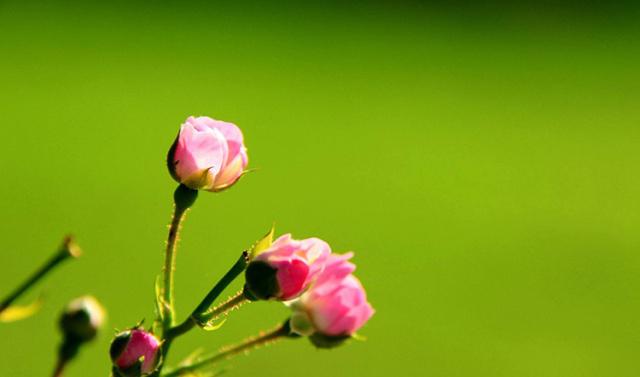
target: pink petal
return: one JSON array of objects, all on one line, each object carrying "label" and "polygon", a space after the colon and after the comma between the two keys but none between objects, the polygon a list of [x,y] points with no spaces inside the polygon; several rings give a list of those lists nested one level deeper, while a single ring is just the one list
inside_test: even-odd
[{"label": "pink petal", "polygon": [[279,266],[277,273],[277,278],[281,293],[280,298],[286,300],[299,294],[303,289],[309,270],[309,266],[304,261],[298,260],[294,260],[288,263]]},{"label": "pink petal", "polygon": [[199,132],[192,123],[185,123],[181,128],[179,137],[174,156],[174,160],[176,173],[182,183],[192,182],[196,179],[200,179],[205,170],[210,169],[212,174],[216,174],[222,166],[227,154],[227,145],[219,132],[206,128]]},{"label": "pink petal", "polygon": [[154,336],[144,331],[138,330],[132,330],[130,339],[123,352],[118,359],[116,363],[120,368],[125,369],[135,364],[140,357],[145,357],[142,366],[142,371],[146,373],[152,371],[155,366],[157,351],[159,348],[159,342]]},{"label": "pink petal", "polygon": [[349,308],[341,305],[339,301],[334,299],[330,296],[324,296],[313,303],[309,309],[310,315],[315,325],[318,330],[329,335],[335,335],[328,332],[332,327],[336,321],[342,317],[348,312]]},{"label": "pink petal", "polygon": [[233,161],[225,166],[222,171],[219,172],[215,179],[214,184],[212,188],[213,191],[221,190],[231,185],[243,174],[245,165],[243,163],[242,156],[237,156]]},{"label": "pink petal", "polygon": [[[227,122],[216,120],[209,117],[203,117],[205,116],[196,118],[197,121],[201,122],[211,128],[219,131],[227,142],[229,151],[228,160],[231,161],[237,157],[244,148],[242,131],[234,124]],[[246,163],[246,154],[245,156],[245,165]]]}]

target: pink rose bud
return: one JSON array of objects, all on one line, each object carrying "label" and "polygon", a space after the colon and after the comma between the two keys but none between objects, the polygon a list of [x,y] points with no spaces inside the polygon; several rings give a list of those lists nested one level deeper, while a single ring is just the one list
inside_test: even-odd
[{"label": "pink rose bud", "polygon": [[67,341],[76,342],[86,342],[92,340],[103,325],[105,315],[105,311],[98,301],[93,296],[84,296],[75,299],[68,304],[61,316],[59,324],[62,331]]},{"label": "pink rose bud", "polygon": [[269,248],[258,254],[249,264],[245,273],[246,283],[245,288],[247,293],[255,299],[266,299],[289,300],[298,296],[305,291],[323,269],[325,260],[331,252],[329,245],[325,242],[317,238],[312,238],[301,240],[293,240],[290,234],[286,234],[274,241]]},{"label": "pink rose bud", "polygon": [[175,180],[195,190],[221,191],[233,185],[241,176],[248,163],[248,159],[242,133],[238,127],[231,123],[216,120],[204,117],[189,117],[181,127],[180,132],[169,151],[167,161],[170,173]]},{"label": "pink rose bud", "polygon": [[160,360],[160,341],[152,334],[141,329],[135,329],[127,330],[117,334],[111,344],[110,351],[111,358],[114,364],[114,370],[121,376],[134,377],[146,375],[155,371]]},{"label": "pink rose bud", "polygon": [[318,277],[312,288],[291,305],[294,311],[291,320],[291,326],[293,331],[302,335],[309,335],[312,342],[319,347],[332,347],[338,345],[351,336],[365,324],[375,311],[367,301],[366,293],[361,283],[352,273],[356,267],[348,261],[352,256],[351,252],[345,255],[331,254],[326,263],[325,268]]}]

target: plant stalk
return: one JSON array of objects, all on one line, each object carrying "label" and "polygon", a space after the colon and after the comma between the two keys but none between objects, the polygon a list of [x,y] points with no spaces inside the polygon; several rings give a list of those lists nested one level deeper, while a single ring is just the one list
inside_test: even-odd
[{"label": "plant stalk", "polygon": [[4,299],[0,304],[0,313],[6,309],[18,298],[26,292],[36,283],[44,277],[65,260],[71,257],[78,257],[81,253],[80,248],[76,245],[71,236],[66,236],[61,246],[50,259],[35,272],[31,276]]},{"label": "plant stalk", "polygon": [[276,329],[251,339],[222,351],[217,354],[198,361],[190,365],[179,367],[163,375],[163,377],[174,377],[179,376],[187,372],[191,372],[216,363],[265,344],[269,343],[290,335],[290,329],[287,322]]},{"label": "plant stalk", "polygon": [[[208,309],[231,282],[244,271],[248,263],[248,253],[244,251],[238,259],[230,269],[214,286],[193,311],[189,317],[179,325],[171,328],[167,333],[167,349],[170,344],[170,341],[192,329],[197,323],[199,316],[203,314]],[[244,293],[242,292],[236,296],[237,300],[244,301]],[[220,308],[220,314],[229,308]],[[238,304],[238,302],[234,302],[230,307]]]},{"label": "plant stalk", "polygon": [[174,282],[174,276],[176,261],[177,243],[182,221],[188,209],[192,206],[196,199],[198,192],[187,187],[181,184],[174,193],[174,211],[169,230],[166,246],[164,265],[163,296],[165,302],[167,306],[165,309],[163,326],[165,330],[169,329],[173,324],[175,309],[175,305],[173,292]]}]

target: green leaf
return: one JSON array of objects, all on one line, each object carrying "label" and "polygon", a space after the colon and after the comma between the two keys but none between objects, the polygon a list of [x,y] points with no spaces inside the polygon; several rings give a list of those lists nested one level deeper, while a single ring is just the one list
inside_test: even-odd
[{"label": "green leaf", "polygon": [[225,322],[226,322],[226,318],[224,318],[220,320],[216,318],[210,321],[204,323],[200,323],[198,324],[203,330],[208,331],[214,331],[220,329]]},{"label": "green leaf", "polygon": [[219,315],[216,315],[215,310],[209,310],[209,311],[194,317],[196,324],[201,328],[206,331],[214,331],[219,329],[226,322],[226,317],[221,319]]},{"label": "green leaf", "polygon": [[275,229],[275,223],[266,235],[256,242],[252,246],[249,253],[249,260],[253,259],[256,256],[270,247],[273,242],[273,240]]},{"label": "green leaf", "polygon": [[0,322],[8,323],[21,320],[31,316],[37,312],[41,307],[43,302],[42,298],[38,298],[30,304],[22,306],[14,305],[10,306],[0,313]]},{"label": "green leaf", "polygon": [[152,329],[155,334],[160,334],[167,314],[170,310],[169,306],[164,299],[164,293],[162,277],[161,275],[158,275],[156,279],[155,285],[156,307],[156,318],[153,324]]}]

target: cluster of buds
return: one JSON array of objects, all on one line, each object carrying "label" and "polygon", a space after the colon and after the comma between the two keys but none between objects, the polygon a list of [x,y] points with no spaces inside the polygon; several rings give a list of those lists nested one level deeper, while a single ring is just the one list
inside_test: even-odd
[{"label": "cluster of buds", "polygon": [[265,250],[261,252],[249,263],[245,275],[246,280],[245,293],[250,299],[271,299],[285,301],[293,310],[289,325],[293,333],[304,336],[308,336],[314,345],[325,348],[334,346],[353,336],[368,320],[375,312],[367,301],[365,291],[359,280],[353,274],[356,266],[349,261],[353,253],[343,255],[332,253],[329,244],[317,238],[294,240],[287,234],[277,239]]},{"label": "cluster of buds", "polygon": [[[180,185],[174,195],[174,214],[169,231],[165,260],[163,284],[156,289],[158,315],[153,330],[163,336],[159,338],[138,326],[117,334],[111,345],[112,373],[116,377],[158,376],[161,372],[168,376],[186,375],[202,366],[245,351],[252,347],[282,337],[308,337],[315,346],[326,348],[335,346],[352,337],[367,322],[374,312],[367,300],[363,286],[353,274],[355,267],[349,260],[353,254],[338,255],[332,252],[329,244],[318,238],[295,240],[287,233],[272,242],[273,231],[242,256],[212,289],[186,320],[176,326],[174,321],[173,278],[176,239],[184,213],[194,204],[199,190],[219,192],[233,186],[243,175],[249,160],[241,130],[234,124],[205,117],[189,117],[182,126],[167,155],[167,163],[170,174]],[[174,339],[197,325],[207,330],[217,329],[220,324],[215,323],[219,315],[227,313],[247,300],[251,301],[266,300],[282,301],[292,309],[291,317],[277,329],[206,359],[184,365],[166,373],[162,370],[163,362]],[[210,308],[223,290],[244,271],[245,283],[243,291],[217,307]]]}]

